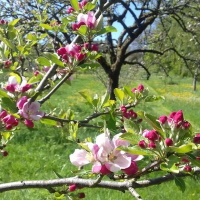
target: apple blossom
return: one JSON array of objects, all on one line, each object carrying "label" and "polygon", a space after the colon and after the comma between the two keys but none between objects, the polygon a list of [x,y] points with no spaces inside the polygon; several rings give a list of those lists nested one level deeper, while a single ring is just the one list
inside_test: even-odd
[{"label": "apple blossom", "polygon": [[22,108],[18,111],[21,116],[27,119],[31,120],[36,121],[40,119],[44,116],[44,112],[43,111],[39,111],[40,107],[40,103],[36,101],[34,102],[30,102],[28,101],[24,103]]},{"label": "apple blossom", "polygon": [[193,142],[196,144],[200,144],[200,134],[198,134],[196,135],[195,136],[193,139]]},{"label": "apple blossom", "polygon": [[173,140],[169,138],[166,138],[165,141],[166,146],[173,146]]},{"label": "apple blossom", "polygon": [[80,167],[87,164],[91,163],[93,164],[92,168],[92,172],[95,173],[99,173],[106,174],[110,172],[114,172],[119,171],[119,170],[128,168],[131,164],[131,157],[129,157],[125,152],[115,149],[118,147],[122,145],[127,146],[129,145],[129,141],[121,140],[120,137],[122,133],[115,135],[111,141],[110,136],[109,132],[108,132],[100,134],[96,138],[96,142],[95,144],[91,143],[86,143],[84,144],[88,147],[89,151],[84,150],[76,149],[74,153],[70,155],[70,159],[71,163],[75,165]]},{"label": "apple blossom", "polygon": [[88,28],[92,29],[96,28],[95,27],[96,18],[95,15],[93,11],[89,11],[87,14],[79,13],[77,17],[77,19],[78,23],[83,22]]}]

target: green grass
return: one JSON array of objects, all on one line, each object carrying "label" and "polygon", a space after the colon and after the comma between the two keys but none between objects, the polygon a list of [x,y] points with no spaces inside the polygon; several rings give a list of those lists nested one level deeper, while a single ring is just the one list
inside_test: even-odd
[{"label": "green grass", "polygon": [[[70,171],[77,168],[69,163],[69,155],[73,152],[76,147],[75,145],[66,140],[67,133],[63,133],[59,128],[37,123],[33,132],[24,127],[18,131],[13,139],[5,149],[9,151],[9,156],[5,157],[0,160],[1,171],[0,172],[0,181],[4,183],[7,182],[26,180],[56,179],[54,170],[64,177],[70,177]],[[176,79],[175,84],[168,84],[168,80],[154,78],[149,81],[137,80],[130,83],[131,86],[134,87],[141,83],[148,87],[151,93],[162,95],[167,99],[161,102],[142,104],[134,109],[135,111],[144,110],[155,115],[168,115],[170,112],[182,109],[186,120],[190,121],[193,125],[196,131],[200,131],[200,125],[199,121],[200,111],[200,90],[193,92],[191,87],[192,79],[186,79],[182,80]],[[97,79],[90,75],[86,74],[82,74],[72,80],[72,86],[65,84],[42,108],[42,110],[50,111],[52,108],[56,108],[55,112],[59,112],[60,109],[66,110],[70,108],[75,110],[75,119],[82,119],[90,114],[89,106],[85,105],[84,100],[78,92],[86,88],[92,94],[98,93],[100,95],[105,92],[105,88]],[[196,200],[200,199],[199,181],[195,181],[187,177],[186,185],[188,186],[185,193],[180,192],[175,185],[174,182],[170,182],[148,188],[136,189],[145,200],[173,200],[177,199],[186,200]],[[53,195],[46,190],[40,189],[29,189],[25,190],[4,192],[0,194],[0,199],[5,200],[45,200],[54,199]],[[133,198],[128,192],[124,193],[117,191],[113,191],[106,189],[84,189],[80,190],[86,193],[86,200],[100,200],[104,199],[111,200],[116,199],[129,200]],[[98,134],[98,130],[83,128],[80,130],[81,138]]]}]

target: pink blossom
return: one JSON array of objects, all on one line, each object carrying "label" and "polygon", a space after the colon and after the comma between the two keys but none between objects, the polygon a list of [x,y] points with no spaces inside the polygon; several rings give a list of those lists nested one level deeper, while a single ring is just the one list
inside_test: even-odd
[{"label": "pink blossom", "polygon": [[191,172],[192,171],[192,167],[188,165],[187,164],[184,168],[185,171],[187,172]]},{"label": "pink blossom", "polygon": [[148,138],[149,140],[153,142],[159,139],[160,137],[157,131],[153,130],[151,131],[150,131],[146,133],[145,133],[144,137]]},{"label": "pink blossom", "polygon": [[7,111],[3,110],[0,112],[0,118],[4,118],[7,114]]},{"label": "pink blossom", "polygon": [[125,152],[116,149],[117,147],[122,145],[126,146],[129,145],[129,142],[119,139],[122,134],[122,133],[115,135],[111,141],[110,137],[109,132],[108,132],[100,134],[96,138],[96,142],[95,144],[91,143],[86,143],[87,147],[88,147],[89,151],[76,149],[74,153],[70,155],[70,160],[73,164],[77,166],[82,166],[91,163],[93,164],[92,168],[92,172],[95,173],[101,173],[106,174],[110,172],[115,172],[129,167],[131,163],[131,157],[127,156]]},{"label": "pink blossom", "polygon": [[90,11],[86,14],[80,13],[77,17],[77,19],[78,23],[83,22],[87,27],[91,29],[95,28],[96,16],[95,18],[94,12]]},{"label": "pink blossom", "polygon": [[34,76],[35,76],[39,75],[40,72],[39,71],[35,71],[33,72]]},{"label": "pink blossom", "polygon": [[69,186],[69,191],[72,192],[76,190],[77,189],[77,185],[75,184]]},{"label": "pink blossom", "polygon": [[40,106],[39,102],[35,101],[36,102],[30,102],[26,101],[28,102],[24,103],[22,109],[19,110],[19,114],[23,117],[27,119],[29,119],[35,121],[39,120],[40,119],[44,116],[44,112],[40,111],[39,112]]},{"label": "pink blossom", "polygon": [[91,50],[94,51],[98,51],[98,45],[96,44],[92,44],[91,46]]},{"label": "pink blossom", "polygon": [[2,156],[6,157],[7,155],[8,157],[8,152],[5,150],[1,150],[1,152],[0,152]]},{"label": "pink blossom", "polygon": [[81,198],[85,198],[85,193],[79,193],[78,196],[78,198],[83,199]]},{"label": "pink blossom", "polygon": [[140,84],[137,89],[139,92],[145,91],[144,90],[144,86],[141,84]]},{"label": "pink blossom", "polygon": [[154,142],[150,142],[148,145],[149,148],[154,149],[156,148],[156,144]]},{"label": "pink blossom", "polygon": [[24,97],[19,98],[17,102],[17,104],[16,104],[18,109],[22,109],[25,102],[26,103],[28,101],[28,97],[26,96],[22,96]]}]

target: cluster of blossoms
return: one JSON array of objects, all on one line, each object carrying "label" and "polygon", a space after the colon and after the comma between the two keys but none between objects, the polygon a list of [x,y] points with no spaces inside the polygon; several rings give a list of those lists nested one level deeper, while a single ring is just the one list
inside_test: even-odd
[{"label": "cluster of blossoms", "polygon": [[95,173],[100,173],[105,175],[110,173],[112,172],[116,172],[121,170],[127,174],[127,175],[131,175],[135,174],[138,170],[138,167],[136,161],[140,160],[144,157],[143,156],[139,156],[126,153],[123,151],[116,149],[120,146],[128,146],[130,142],[123,140],[121,140],[120,137],[123,133],[120,133],[114,136],[112,140],[110,139],[110,135],[108,131],[105,133],[100,134],[96,138],[96,142],[94,143],[88,143],[90,142],[83,144],[85,145],[87,150],[83,149],[76,149],[74,153],[70,155],[70,160],[72,164],[76,166],[81,167],[87,164],[91,163],[93,164],[92,168],[92,172]]},{"label": "cluster of blossoms", "polygon": [[[82,10],[84,7],[88,2],[85,0],[82,1],[78,3],[79,5],[80,10]],[[69,8],[68,6],[67,13],[70,14],[72,13],[76,10],[74,8],[70,6]]]},{"label": "cluster of blossoms", "polygon": [[43,116],[44,118],[45,113],[43,111],[39,111],[40,107],[40,106],[39,102],[36,101],[32,102],[31,103],[27,96],[22,96],[24,97],[19,98],[17,102],[17,108],[19,109],[18,113],[24,118],[25,118],[24,123],[27,127],[33,128],[34,126],[33,120],[34,121],[40,120]]},{"label": "cluster of blossoms", "polygon": [[22,77],[22,79],[21,83],[18,83],[17,78],[14,76],[10,76],[6,85],[4,88],[4,90],[8,91],[10,93],[15,95],[15,94],[17,95],[21,93],[27,92],[30,88],[31,90],[31,86],[29,83],[28,85],[25,77]]},{"label": "cluster of blossoms", "polygon": [[[89,44],[87,43],[86,42],[83,46],[72,43],[71,44],[64,46],[66,47],[61,47],[61,48],[57,50],[58,55],[62,56],[63,62],[72,64],[74,60],[77,61],[81,61],[86,58],[87,55],[86,52],[88,50]],[[98,50],[98,46],[96,45],[91,45],[91,49],[92,51],[96,51]]]},{"label": "cluster of blossoms", "polygon": [[5,128],[6,130],[10,130],[17,126],[18,126],[19,122],[18,121],[13,115],[9,114],[6,110],[2,110],[0,113],[0,117],[1,125],[2,127],[0,128]]},{"label": "cluster of blossoms", "polygon": [[[189,128],[190,127],[190,123],[187,121],[185,121],[183,115],[182,110],[180,110],[176,112],[172,112],[169,116],[160,116],[158,120],[161,126],[163,131],[166,135],[166,139],[165,137],[164,140],[165,147],[167,147],[175,145],[179,142],[181,138],[183,138],[185,134]],[[146,138],[148,139],[148,141],[142,140],[143,141],[139,141],[138,145],[142,148],[145,148],[156,149],[159,144],[159,148],[163,141],[163,139],[160,135],[156,130],[144,130],[142,135]]]},{"label": "cluster of blossoms", "polygon": [[124,106],[121,106],[120,109],[123,115],[123,117],[125,117],[127,119],[136,119],[137,117],[137,113],[135,112],[131,109],[132,110],[126,110],[128,109]]}]

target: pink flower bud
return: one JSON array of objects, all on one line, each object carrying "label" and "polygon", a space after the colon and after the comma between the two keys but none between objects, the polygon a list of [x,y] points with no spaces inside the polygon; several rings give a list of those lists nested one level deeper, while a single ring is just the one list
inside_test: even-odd
[{"label": "pink flower bud", "polygon": [[5,150],[1,150],[1,155],[5,157],[8,156],[8,152]]},{"label": "pink flower bud", "polygon": [[166,146],[173,146],[173,140],[169,138],[166,138],[165,141]]},{"label": "pink flower bud", "polygon": [[35,71],[33,72],[34,76],[37,76],[39,73],[39,71]]},{"label": "pink flower bud", "polygon": [[75,11],[73,7],[68,7],[67,12],[69,14]]},{"label": "pink flower bud", "polygon": [[79,25],[75,23],[73,23],[72,26],[72,30],[75,31],[79,29]]},{"label": "pink flower bud", "polygon": [[5,130],[10,130],[14,127],[10,124],[7,124],[5,128],[7,129]]},{"label": "pink flower bud", "polygon": [[166,123],[168,118],[166,117],[168,116],[161,116],[159,117],[159,121],[161,124],[165,124]]},{"label": "pink flower bud", "polygon": [[108,169],[107,169],[105,165],[102,165],[101,168],[100,172],[102,173],[100,174],[106,175],[111,173],[112,172]]},{"label": "pink flower bud", "polygon": [[15,117],[9,114],[2,119],[4,123],[9,124],[13,125],[11,124],[16,123],[16,121]]},{"label": "pink flower bud", "polygon": [[131,91],[134,93],[137,91],[136,87],[135,89],[134,87]]},{"label": "pink flower bud", "polygon": [[23,92],[23,93],[29,90],[32,86],[29,84],[27,84],[21,88],[21,92]]},{"label": "pink flower bud", "polygon": [[187,165],[184,167],[184,170],[187,172],[191,172],[192,170],[191,166]]},{"label": "pink flower bud", "polygon": [[67,51],[65,47],[62,47],[57,50],[58,55],[63,55],[67,53]]},{"label": "pink flower bud", "polygon": [[84,47],[85,49],[89,49],[89,43],[84,43]]},{"label": "pink flower bud", "polygon": [[85,8],[84,7],[88,2],[85,0],[83,0],[83,1],[79,3],[80,10],[81,9]]},{"label": "pink flower bud", "polygon": [[183,128],[185,129],[189,129],[191,125],[188,121],[184,121],[182,124]]},{"label": "pink flower bud", "polygon": [[120,108],[120,109],[122,113],[126,113],[127,110],[125,106],[123,104]]},{"label": "pink flower bud", "polygon": [[7,114],[8,113],[4,110],[3,109],[0,113],[0,118],[4,118]]},{"label": "pink flower bud", "polygon": [[141,141],[139,141],[138,144],[139,147],[144,149],[145,147],[146,149],[147,145],[145,141],[143,140]]},{"label": "pink flower bud", "polygon": [[77,188],[78,187],[74,184],[72,185],[70,185],[68,190],[71,192],[75,191]]},{"label": "pink flower bud", "polygon": [[196,144],[200,144],[200,134],[198,134],[193,138],[193,142]]},{"label": "pink flower bud", "polygon": [[86,56],[86,54],[84,53],[78,53],[76,54],[76,58],[78,61],[82,61]]},{"label": "pink flower bud", "polygon": [[98,45],[97,44],[93,44],[92,46],[91,44],[91,50],[94,51],[98,52]]},{"label": "pink flower bud", "polygon": [[152,149],[155,149],[156,148],[156,144],[153,142],[152,142],[148,144],[148,147]]},{"label": "pink flower bud", "polygon": [[22,109],[25,102],[26,103],[28,101],[28,97],[26,96],[22,96],[24,97],[19,98],[17,102],[17,104],[16,104],[18,109]]},{"label": "pink flower bud", "polygon": [[157,140],[159,140],[160,137],[159,136],[158,132],[154,130],[150,131],[149,132],[145,134],[145,137],[149,139],[149,140],[153,142]]},{"label": "pink flower bud", "polygon": [[24,123],[27,127],[32,128],[34,127],[34,125],[33,121],[29,120],[30,119],[26,119],[25,118]]},{"label": "pink flower bud", "polygon": [[173,118],[173,120],[177,123],[185,121],[184,120],[182,110],[180,110],[177,112],[176,113]]},{"label": "pink flower bud", "polygon": [[121,170],[124,171],[127,175],[131,175],[135,174],[138,170],[138,167],[136,162],[134,161],[132,161],[130,166],[128,168],[124,169]]},{"label": "pink flower bud", "polygon": [[196,157],[197,160],[200,160],[200,157]]},{"label": "pink flower bud", "polygon": [[85,193],[79,193],[78,196],[78,198],[82,199],[80,198],[85,198]]},{"label": "pink flower bud", "polygon": [[189,163],[190,161],[186,158],[182,158],[181,162],[182,161],[184,163]]},{"label": "pink flower bud", "polygon": [[16,85],[14,84],[9,84],[11,85],[7,85],[5,88],[5,90],[7,90],[9,92],[14,93],[16,89]]},{"label": "pink flower bud", "polygon": [[141,92],[144,90],[144,86],[141,84],[140,84],[137,89],[140,93]]}]

